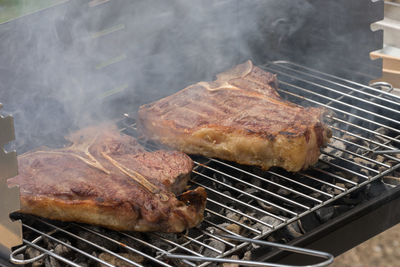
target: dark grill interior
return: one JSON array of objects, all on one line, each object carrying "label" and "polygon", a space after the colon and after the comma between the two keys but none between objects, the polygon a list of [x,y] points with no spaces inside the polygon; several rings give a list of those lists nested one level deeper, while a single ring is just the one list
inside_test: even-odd
[{"label": "dark grill interior", "polygon": [[[257,246],[221,238],[220,233],[285,243],[300,237],[320,225],[370,199],[391,190],[399,184],[400,155],[388,152],[376,153],[375,152],[400,149],[400,98],[380,90],[316,71],[293,63],[281,61],[267,64],[260,67],[277,74],[280,82],[280,94],[290,101],[307,106],[320,106],[330,111],[326,119],[333,131],[332,141],[322,152],[319,162],[307,171],[296,173],[289,173],[277,168],[265,172],[255,167],[239,165],[211,158],[193,157],[196,165],[193,171],[191,185],[205,187],[209,196],[204,222],[198,227],[181,234],[164,234],[122,233],[86,225],[48,221],[36,217],[15,215],[23,220],[25,245],[11,254],[11,261],[18,264],[34,261],[41,262],[47,266],[59,266],[64,263],[74,266],[126,266],[153,266],[157,264],[163,266],[204,266],[210,264],[168,259],[164,256],[168,253],[210,257],[231,257],[237,259],[251,259],[256,257]],[[134,116],[127,115],[117,123],[122,132],[143,139],[137,135]],[[155,149],[155,144],[145,142],[147,149]],[[25,254],[25,260],[17,260],[20,253]]]}]

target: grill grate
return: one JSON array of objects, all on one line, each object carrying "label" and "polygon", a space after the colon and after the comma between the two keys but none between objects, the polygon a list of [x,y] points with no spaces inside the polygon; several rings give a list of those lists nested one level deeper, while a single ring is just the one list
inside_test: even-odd
[{"label": "grill grate", "polygon": [[[400,149],[400,98],[380,90],[316,71],[290,62],[279,61],[260,66],[266,70],[278,75],[281,96],[293,102],[308,106],[321,106],[332,112],[327,116],[333,132],[332,142],[323,150],[319,162],[309,170],[297,173],[289,173],[280,169],[272,169],[265,172],[253,167],[239,165],[215,159],[198,157],[194,158],[195,164],[191,181],[192,186],[203,186],[209,195],[204,222],[199,227],[179,235],[154,233],[149,234],[116,232],[79,224],[54,222],[31,216],[23,217],[23,227],[35,233],[34,239],[24,240],[25,245],[14,252],[11,256],[12,262],[20,264],[40,260],[48,255],[72,266],[80,266],[78,260],[57,254],[55,249],[49,250],[44,244],[50,240],[63,245],[76,252],[87,261],[97,262],[107,266],[114,266],[100,256],[101,251],[107,253],[124,262],[133,266],[138,266],[157,264],[164,266],[173,266],[178,263],[163,256],[168,253],[185,254],[193,256],[224,257],[233,255],[250,244],[243,242],[226,241],[215,234],[227,234],[255,239],[264,239],[274,233],[295,227],[299,219],[339,199],[364,186],[389,174],[400,167],[400,159],[395,154],[373,153],[375,151]],[[32,259],[18,260],[15,256],[28,248],[33,247],[44,253]],[[132,119],[126,118],[119,122],[121,131],[128,134],[136,135],[135,123]],[[120,251],[133,252],[137,259],[130,258]],[[189,266],[198,266],[187,260],[181,260]],[[89,253],[94,249],[100,252],[96,255]],[[200,263],[201,267],[209,263]],[[151,149],[153,144],[146,144]]]}]

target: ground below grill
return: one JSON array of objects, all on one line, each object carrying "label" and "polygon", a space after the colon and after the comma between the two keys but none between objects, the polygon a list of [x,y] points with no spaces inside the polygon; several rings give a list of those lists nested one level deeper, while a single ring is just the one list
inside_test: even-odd
[{"label": "ground below grill", "polygon": [[336,256],[334,263],[330,266],[335,267],[367,267],[371,266],[378,267],[400,267],[400,224],[387,230],[381,234],[372,238],[356,247],[337,257]]}]

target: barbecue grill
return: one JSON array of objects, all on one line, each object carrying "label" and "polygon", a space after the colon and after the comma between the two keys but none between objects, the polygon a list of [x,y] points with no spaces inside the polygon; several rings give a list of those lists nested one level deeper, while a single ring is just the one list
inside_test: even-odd
[{"label": "barbecue grill", "polygon": [[[318,65],[318,70],[309,67],[309,62],[274,61],[269,59],[267,63],[261,54],[256,64],[267,71],[277,74],[280,85],[279,93],[283,98],[302,105],[324,107],[328,112],[326,119],[333,132],[332,142],[323,150],[319,162],[309,170],[297,173],[289,173],[277,168],[266,171],[212,158],[194,157],[195,165],[190,182],[191,186],[202,186],[207,190],[208,198],[205,219],[200,226],[181,234],[150,234],[117,232],[83,224],[58,222],[27,215],[13,214],[12,218],[22,220],[23,244],[9,253],[9,261],[15,264],[41,263],[48,266],[57,266],[61,263],[73,266],[101,264],[105,266],[156,266],[205,266],[219,260],[234,262],[240,260],[267,262],[273,261],[283,264],[315,264],[324,260],[291,254],[281,250],[276,250],[273,245],[285,243],[302,248],[310,248],[331,253],[336,256],[400,221],[400,215],[395,208],[400,198],[400,159],[398,151],[400,147],[400,97],[390,93],[390,89],[380,84],[368,86],[364,83],[376,74],[376,69],[365,60],[362,64],[363,73],[352,74],[351,65],[344,64],[350,69]],[[137,137],[148,150],[156,149],[157,145],[143,139],[136,130],[135,115],[132,108],[115,120],[122,133]],[[129,59],[133,52],[128,50],[97,64],[93,67],[103,76],[109,67],[122,72],[121,77],[128,73],[118,64]],[[130,85],[120,84],[101,94],[101,99],[107,102],[107,107],[116,103],[123,103]],[[129,28],[129,24],[120,23],[118,19],[103,29],[91,35],[92,40],[109,36]],[[110,4],[109,1],[92,1],[88,3],[88,10]],[[379,11],[383,5],[368,3],[368,7]],[[40,12],[21,19],[34,21]],[[371,12],[370,23],[379,17]],[[329,259],[329,255],[316,253],[317,256]],[[352,78],[343,78],[322,71],[333,73]],[[104,40],[100,45],[105,46],[111,40]],[[71,1],[65,5],[75,6],[76,2]],[[9,206],[7,213],[18,208]],[[41,12],[54,13],[55,8]],[[161,97],[155,93],[147,98]],[[267,245],[257,241],[270,241]],[[357,64],[363,61],[357,56]],[[79,65],[80,71],[87,68]],[[117,109],[116,114],[124,113]],[[30,144],[21,147],[28,149]],[[155,56],[155,62],[161,57]]]}]

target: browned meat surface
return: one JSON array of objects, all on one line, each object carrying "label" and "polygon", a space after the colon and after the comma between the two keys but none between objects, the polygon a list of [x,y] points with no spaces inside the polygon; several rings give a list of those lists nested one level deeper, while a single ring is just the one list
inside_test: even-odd
[{"label": "browned meat surface", "polygon": [[152,103],[142,106],[139,111],[139,118],[141,129],[148,137],[175,149],[191,154],[197,154],[229,160],[244,164],[261,166],[264,170],[277,165],[289,171],[298,171],[306,168],[317,161],[320,154],[320,147],[325,145],[331,136],[331,131],[321,121],[323,110],[318,108],[306,108],[289,102],[282,99],[277,92],[277,81],[276,76],[257,67],[249,61],[218,75],[216,80],[212,82],[200,82],[190,86],[172,95]]},{"label": "browned meat surface", "polygon": [[[206,199],[206,192],[202,187],[182,193],[185,189],[194,163],[188,156],[181,152],[160,150],[153,152],[146,152],[142,146],[132,137],[120,134],[118,130],[108,124],[97,127],[87,128],[72,134],[69,138],[73,144],[67,148],[56,150],[40,150],[27,153],[18,157],[19,169],[19,175],[8,181],[10,185],[19,184],[21,193],[21,212],[33,214],[47,218],[65,221],[74,221],[98,225],[117,230],[179,232],[196,225],[202,222]],[[180,194],[177,198],[175,194]]]}]

